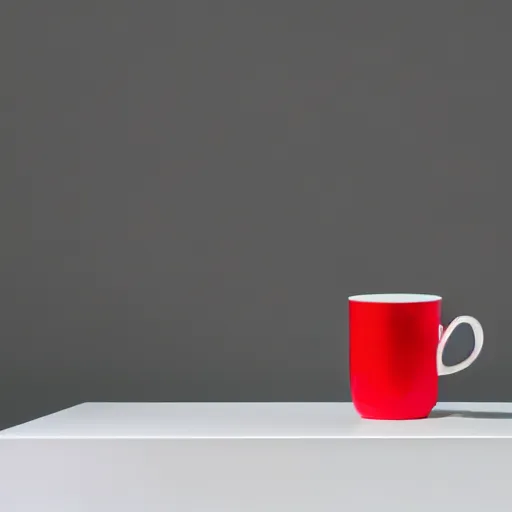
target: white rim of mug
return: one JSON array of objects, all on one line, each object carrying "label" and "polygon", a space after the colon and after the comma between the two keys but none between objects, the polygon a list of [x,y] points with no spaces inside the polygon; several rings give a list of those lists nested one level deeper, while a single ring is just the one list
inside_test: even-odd
[{"label": "white rim of mug", "polygon": [[374,303],[387,304],[397,304],[404,303],[408,304],[413,303],[419,303],[434,302],[442,300],[441,296],[429,294],[411,293],[376,293],[374,294],[361,294],[348,297],[348,300],[352,302]]}]

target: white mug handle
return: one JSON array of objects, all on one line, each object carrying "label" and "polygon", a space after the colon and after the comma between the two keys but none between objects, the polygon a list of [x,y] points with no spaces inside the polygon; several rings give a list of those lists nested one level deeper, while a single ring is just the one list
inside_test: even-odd
[{"label": "white mug handle", "polygon": [[[437,365],[438,375],[440,376],[453,374],[469,367],[477,358],[482,350],[484,338],[483,329],[479,321],[470,316],[461,316],[454,319],[445,330],[441,324],[439,327],[439,337],[440,339],[437,351]],[[474,349],[467,359],[457,364],[450,366],[443,365],[442,357],[444,349],[451,335],[458,326],[464,323],[466,323],[470,325],[473,331],[474,337]]]}]

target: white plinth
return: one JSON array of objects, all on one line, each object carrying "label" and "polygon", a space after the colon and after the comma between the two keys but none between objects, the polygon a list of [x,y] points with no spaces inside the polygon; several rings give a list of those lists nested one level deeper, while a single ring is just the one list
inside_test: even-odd
[{"label": "white plinth", "polygon": [[101,512],[170,511],[185,512],[362,511],[385,510],[416,512],[479,510],[508,511],[512,506],[512,404],[443,403],[438,405],[431,418],[425,420],[394,422],[360,420],[349,403],[328,403],[179,404],[171,403],[85,403],[25,424],[0,432],[0,507],[1,511]]}]

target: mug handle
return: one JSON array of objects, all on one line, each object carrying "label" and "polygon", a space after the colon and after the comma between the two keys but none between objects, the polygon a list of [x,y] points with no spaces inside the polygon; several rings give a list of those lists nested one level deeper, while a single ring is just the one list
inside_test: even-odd
[{"label": "mug handle", "polygon": [[[439,327],[439,337],[440,339],[437,351],[437,365],[438,375],[441,376],[453,374],[465,369],[471,365],[477,358],[482,350],[484,338],[483,329],[479,321],[470,316],[461,316],[454,319],[445,330],[441,324]],[[442,357],[444,349],[451,335],[458,326],[464,323],[466,323],[470,325],[473,331],[474,337],[474,348],[471,354],[463,361],[457,364],[450,366],[443,365]]]}]

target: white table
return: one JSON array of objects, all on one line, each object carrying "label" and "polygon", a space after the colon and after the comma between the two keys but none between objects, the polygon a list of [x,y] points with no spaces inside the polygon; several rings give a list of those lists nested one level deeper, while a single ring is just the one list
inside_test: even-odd
[{"label": "white table", "polygon": [[438,405],[431,418],[424,420],[393,422],[360,420],[348,403],[85,403],[0,432],[0,507],[2,511],[95,512],[236,512],[302,512],[391,510],[398,512],[489,510],[495,512],[512,510],[512,404],[443,403]]}]

